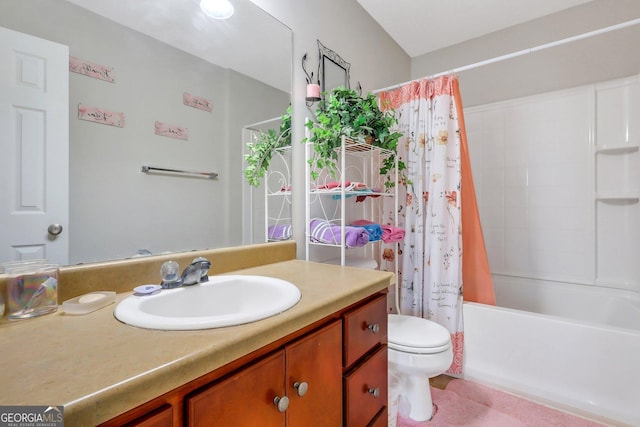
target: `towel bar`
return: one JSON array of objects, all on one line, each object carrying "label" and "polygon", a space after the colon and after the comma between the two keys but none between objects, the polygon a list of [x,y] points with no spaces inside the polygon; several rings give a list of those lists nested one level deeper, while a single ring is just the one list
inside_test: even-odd
[{"label": "towel bar", "polygon": [[218,177],[218,173],[214,172],[205,172],[189,171],[174,169],[154,167],[152,166],[141,166],[141,172],[148,173],[156,171],[163,172],[167,172],[180,174],[195,175],[205,177],[210,179],[214,179]]}]

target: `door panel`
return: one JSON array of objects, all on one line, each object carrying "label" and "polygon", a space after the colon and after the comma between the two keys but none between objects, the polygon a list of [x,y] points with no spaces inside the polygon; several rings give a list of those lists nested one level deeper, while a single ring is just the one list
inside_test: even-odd
[{"label": "door panel", "polygon": [[[68,134],[68,47],[0,27],[0,153],[0,261],[42,258],[62,264],[68,264]],[[50,224],[61,224],[64,232],[56,236],[49,234],[47,230]]]}]

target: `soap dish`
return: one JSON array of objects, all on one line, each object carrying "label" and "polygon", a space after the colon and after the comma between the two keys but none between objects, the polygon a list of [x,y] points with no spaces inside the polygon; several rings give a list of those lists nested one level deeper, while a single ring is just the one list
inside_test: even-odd
[{"label": "soap dish", "polygon": [[116,292],[112,291],[96,291],[64,301],[62,307],[65,313],[73,315],[82,315],[90,313],[106,306],[114,302],[115,298]]}]

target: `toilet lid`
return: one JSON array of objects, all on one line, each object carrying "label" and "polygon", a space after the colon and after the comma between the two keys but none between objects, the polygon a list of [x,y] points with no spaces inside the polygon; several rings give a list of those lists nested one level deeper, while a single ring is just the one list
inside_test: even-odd
[{"label": "toilet lid", "polygon": [[390,348],[402,351],[414,353],[435,353],[447,350],[451,345],[451,339],[449,331],[443,326],[435,322],[425,319],[413,316],[390,314],[388,317],[388,344]]}]

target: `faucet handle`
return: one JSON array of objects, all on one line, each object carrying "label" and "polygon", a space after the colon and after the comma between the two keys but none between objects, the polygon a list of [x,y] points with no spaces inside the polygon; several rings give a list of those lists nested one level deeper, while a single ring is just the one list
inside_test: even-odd
[{"label": "faucet handle", "polygon": [[177,262],[173,261],[167,261],[162,264],[160,271],[161,278],[162,280],[161,285],[163,289],[169,289],[181,286],[182,283],[179,271],[179,266]]}]

